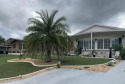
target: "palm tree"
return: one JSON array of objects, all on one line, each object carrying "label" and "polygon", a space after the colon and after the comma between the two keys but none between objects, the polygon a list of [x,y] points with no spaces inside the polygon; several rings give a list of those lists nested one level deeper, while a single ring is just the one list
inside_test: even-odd
[{"label": "palm tree", "polygon": [[60,58],[60,54],[66,52],[67,48],[72,46],[72,42],[67,33],[70,32],[69,29],[69,25],[65,23],[66,19],[65,17],[61,17],[55,20],[55,15],[56,15],[58,11],[56,10],[55,10],[50,14],[49,15],[47,10],[44,11],[42,10],[39,12],[35,12],[39,15],[35,18],[30,18],[29,20],[29,24],[30,22],[29,26],[26,31],[31,34],[29,34],[29,35],[25,37],[25,41],[24,41],[26,48],[27,52],[31,53],[32,55],[32,57],[36,57],[36,54],[39,53],[44,54],[45,56],[45,61],[47,62],[51,62],[52,59],[51,58],[52,51],[56,52],[56,53],[58,57],[58,59]]},{"label": "palm tree", "polygon": [[5,38],[0,35],[0,44],[5,42]]}]

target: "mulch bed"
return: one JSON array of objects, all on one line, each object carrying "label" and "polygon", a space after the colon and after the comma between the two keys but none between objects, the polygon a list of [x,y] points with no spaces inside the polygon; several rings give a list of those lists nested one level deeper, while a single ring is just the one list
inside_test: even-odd
[{"label": "mulch bed", "polygon": [[51,62],[45,62],[44,60],[36,59],[27,58],[23,59],[16,58],[14,59],[8,60],[8,62],[26,62],[33,63],[38,66],[41,65],[39,66],[45,65],[49,65],[58,64],[59,62],[60,61],[55,61],[55,60]]}]

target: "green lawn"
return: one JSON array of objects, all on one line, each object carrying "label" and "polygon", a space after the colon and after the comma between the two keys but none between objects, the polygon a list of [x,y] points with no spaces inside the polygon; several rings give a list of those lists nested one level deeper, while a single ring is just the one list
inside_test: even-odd
[{"label": "green lawn", "polygon": [[[61,64],[64,65],[92,65],[105,63],[110,61],[113,59],[103,58],[86,58],[78,56],[67,56],[63,57],[63,59],[61,60]],[[37,57],[37,59],[40,59],[44,60],[45,59],[43,55],[41,59],[41,57],[39,54]],[[55,56],[51,58],[54,59],[56,60],[58,58]],[[26,57],[30,57],[28,54]]]},{"label": "green lawn", "polygon": [[89,65],[100,64],[105,63],[111,61],[111,59],[97,58],[85,58],[77,56],[72,56],[74,57],[70,56],[72,57],[69,56],[68,57],[64,57],[66,58],[61,61],[62,65]]},{"label": "green lawn", "polygon": [[30,73],[41,69],[43,68],[37,67],[32,66],[32,64],[28,63],[15,63],[7,62],[8,59],[16,58],[19,56],[7,55],[0,55],[0,78],[3,78],[16,76],[25,74]]},{"label": "green lawn", "polygon": [[[18,56],[8,55],[0,55],[0,78],[4,78],[16,76],[25,74],[33,72],[44,68],[36,67],[32,66],[32,64],[28,63],[17,63],[7,62],[8,59],[18,58]],[[84,58],[77,56],[68,56],[61,60],[62,65],[89,65],[100,64],[105,63],[111,60],[112,59],[97,58]]]}]

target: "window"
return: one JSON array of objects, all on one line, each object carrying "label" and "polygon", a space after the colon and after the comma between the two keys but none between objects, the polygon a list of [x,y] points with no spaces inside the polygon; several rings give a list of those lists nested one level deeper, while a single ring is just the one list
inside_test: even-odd
[{"label": "window", "polygon": [[24,48],[22,49],[25,49],[24,43],[22,47]]},{"label": "window", "polygon": [[83,47],[83,41],[78,41],[78,47],[82,49]]},{"label": "window", "polygon": [[22,49],[22,44],[19,43],[19,49]]},{"label": "window", "polygon": [[84,40],[84,49],[91,49],[91,41],[89,40]]},{"label": "window", "polygon": [[13,44],[13,48],[16,48],[16,44]]},{"label": "window", "polygon": [[103,49],[103,39],[98,39],[97,42],[97,48],[99,49]]},{"label": "window", "polygon": [[110,39],[104,39],[104,49],[109,49],[110,45]]},{"label": "window", "polygon": [[[91,49],[91,40],[84,40],[84,49]],[[95,40],[92,40],[92,49],[95,49]]]},{"label": "window", "polygon": [[119,39],[112,39],[112,47],[113,49],[117,46],[119,45]]}]

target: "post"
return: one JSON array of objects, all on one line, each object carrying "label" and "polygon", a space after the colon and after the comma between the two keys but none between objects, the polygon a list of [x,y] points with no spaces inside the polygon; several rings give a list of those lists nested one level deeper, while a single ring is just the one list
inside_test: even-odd
[{"label": "post", "polygon": [[91,33],[91,52],[92,50],[92,31]]},{"label": "post", "polygon": [[109,50],[109,58],[112,58],[112,47],[110,47]]}]

